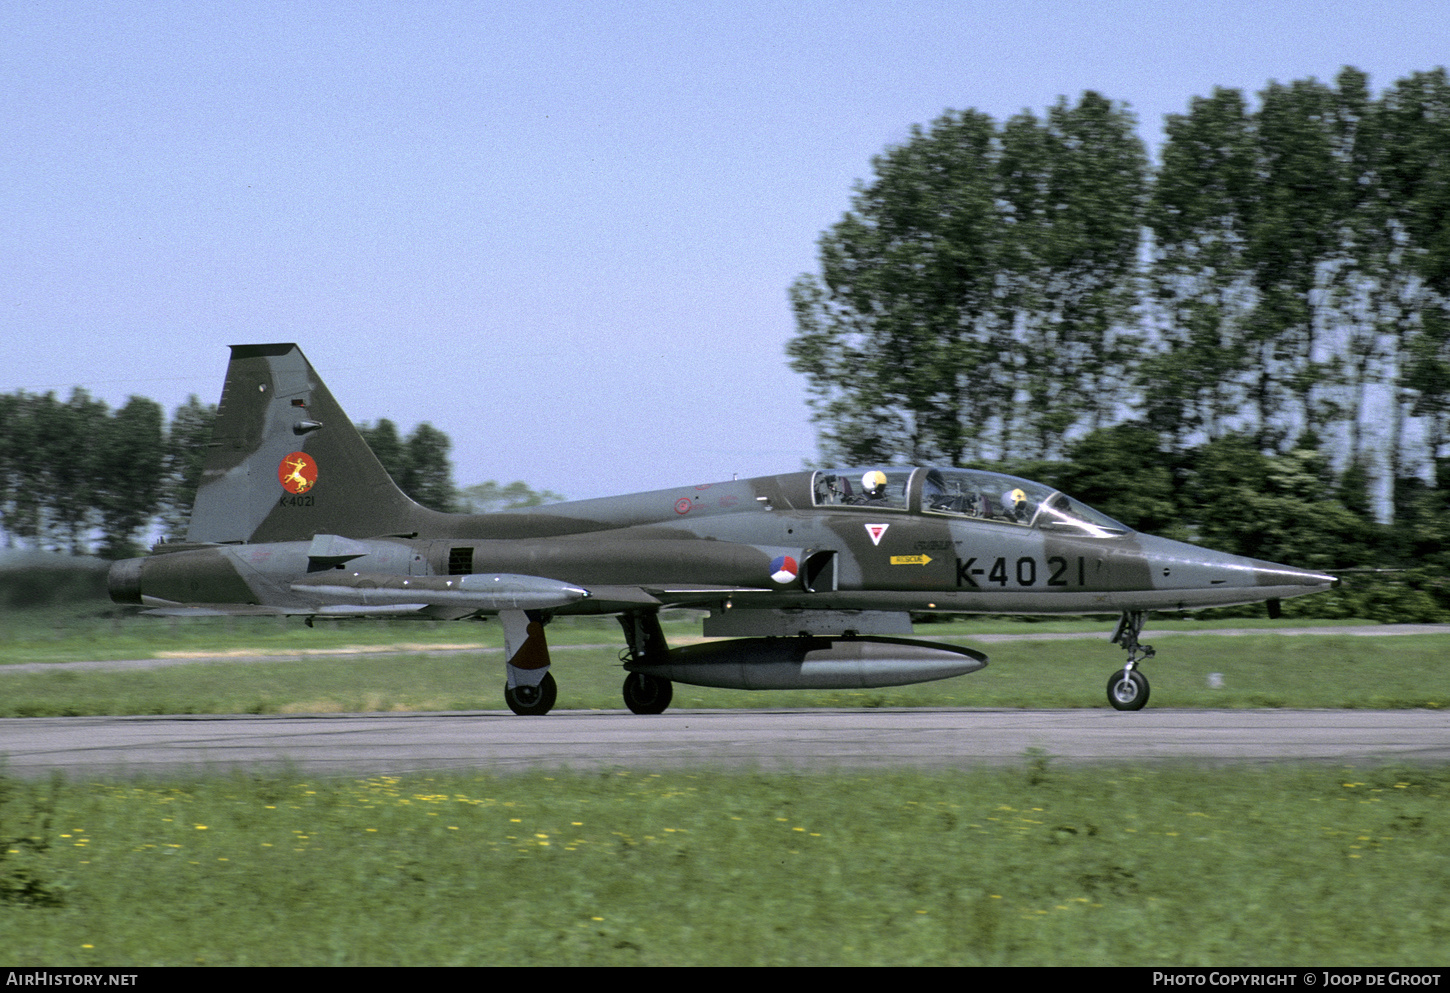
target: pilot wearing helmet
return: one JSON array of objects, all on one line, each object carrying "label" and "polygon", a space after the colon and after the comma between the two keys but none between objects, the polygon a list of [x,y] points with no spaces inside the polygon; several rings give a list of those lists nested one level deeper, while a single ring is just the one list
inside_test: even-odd
[{"label": "pilot wearing helmet", "polygon": [[862,476],[862,488],[868,503],[872,503],[885,501],[887,497],[887,487],[888,481],[885,473],[879,470],[870,470]]},{"label": "pilot wearing helmet", "polygon": [[1003,493],[1001,498],[1003,513],[1009,519],[1020,522],[1026,522],[1030,515],[1026,492],[1019,487]]},{"label": "pilot wearing helmet", "polygon": [[870,505],[886,503],[888,480],[884,472],[877,470],[869,470],[861,477],[861,491],[859,495],[848,498],[846,502],[856,505]]}]

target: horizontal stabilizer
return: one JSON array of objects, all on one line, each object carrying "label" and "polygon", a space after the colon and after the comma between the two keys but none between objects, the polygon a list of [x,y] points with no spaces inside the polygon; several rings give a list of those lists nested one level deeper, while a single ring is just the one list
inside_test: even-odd
[{"label": "horizontal stabilizer", "polygon": [[326,534],[318,534],[313,537],[308,549],[309,560],[316,564],[331,564],[344,563],[369,554],[373,549],[368,543],[349,539],[338,535]]}]

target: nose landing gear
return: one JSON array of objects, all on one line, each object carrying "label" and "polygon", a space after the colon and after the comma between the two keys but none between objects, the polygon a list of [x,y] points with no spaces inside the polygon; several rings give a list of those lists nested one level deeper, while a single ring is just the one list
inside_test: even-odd
[{"label": "nose landing gear", "polygon": [[1123,668],[1113,673],[1107,684],[1107,695],[1110,705],[1116,710],[1125,711],[1142,709],[1148,701],[1150,689],[1148,680],[1136,667],[1139,662],[1154,657],[1156,653],[1151,646],[1140,644],[1138,636],[1142,629],[1147,613],[1143,611],[1125,611],[1122,615],[1111,641],[1127,650],[1128,658]]},{"label": "nose landing gear", "polygon": [[1117,671],[1111,675],[1107,685],[1107,695],[1110,703],[1116,710],[1139,710],[1148,702],[1150,689],[1147,679],[1143,674],[1135,670],[1125,668]]}]

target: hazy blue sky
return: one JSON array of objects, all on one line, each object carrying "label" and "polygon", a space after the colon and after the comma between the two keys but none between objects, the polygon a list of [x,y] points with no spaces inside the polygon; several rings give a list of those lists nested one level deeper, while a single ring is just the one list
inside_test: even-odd
[{"label": "hazy blue sky", "polygon": [[815,239],[847,209],[853,182],[870,176],[870,158],[947,109],[977,108],[999,119],[1093,89],[1131,106],[1151,147],[1166,115],[1220,85],[1257,93],[1270,79],[1332,78],[1345,63],[1369,72],[1375,90],[1450,59],[1450,6],[1443,0],[1359,2],[1118,2],[641,3],[80,3],[0,1],[0,391],[84,388],[116,405],[138,392],[172,409],[192,393],[216,401],[231,342],[298,341],[353,420],[430,421],[452,436],[458,483],[517,479],[577,498],[791,470],[816,453],[801,378],[787,370],[782,349],[794,330],[786,295],[792,279],[815,266]]}]

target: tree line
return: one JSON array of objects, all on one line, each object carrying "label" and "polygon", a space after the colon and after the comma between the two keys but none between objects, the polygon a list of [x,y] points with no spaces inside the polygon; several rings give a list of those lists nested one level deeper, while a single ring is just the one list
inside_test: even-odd
[{"label": "tree line", "polygon": [[819,238],[819,272],[800,276],[789,292],[798,330],[786,349],[793,369],[805,375],[824,465],[942,463],[999,468],[1056,484],[1129,524],[1243,554],[1329,569],[1396,567],[1396,602],[1427,618],[1450,619],[1450,466],[1444,436],[1450,409],[1450,86],[1444,69],[1414,74],[1373,96],[1366,74],[1347,66],[1330,86],[1312,79],[1268,84],[1254,106],[1239,90],[1217,89],[1166,120],[1159,163],[1151,165],[1129,109],[1094,92],[1001,122],[975,110],[950,111],[873,160],[873,178],[856,186],[848,212]]},{"label": "tree line", "polygon": [[445,433],[426,422],[420,424],[405,438],[400,438],[395,423],[382,418],[376,425],[358,424],[358,429],[384,468],[403,491],[423,506],[449,513],[484,513],[521,509],[564,500],[564,496],[548,490],[535,490],[522,480],[503,485],[492,480],[459,489],[453,482],[453,469],[449,456],[451,441]]},{"label": "tree line", "polygon": [[[167,418],[158,402],[135,395],[116,411],[78,387],[67,399],[21,391],[0,396],[0,527],[5,545],[117,558],[138,554],[148,534],[164,534],[177,541],[185,535],[217,409],[192,396]],[[493,480],[460,489],[454,483],[448,435],[425,421],[403,437],[391,420],[356,425],[401,490],[423,505],[446,512],[480,512],[525,507],[564,499],[548,491],[536,491],[520,481],[503,486]]]},{"label": "tree line", "polygon": [[1238,90],[1218,89],[1167,120],[1160,165],[1153,169],[1126,107],[1088,91],[1075,106],[1063,99],[1040,118],[1027,110],[1000,124],[974,110],[948,113],[875,159],[873,181],[858,185],[849,212],[820,238],[820,273],[800,276],[790,291],[798,332],[787,348],[793,369],[805,374],[826,460],[969,463],[1061,458],[1074,438],[1130,419],[1146,424],[1174,452],[1232,435],[1247,435],[1260,451],[1286,452],[1303,443],[1330,453],[1338,471],[1354,463],[1394,479],[1426,474],[1442,452],[1450,398],[1450,87],[1443,69],[1413,75],[1372,98],[1364,73],[1346,67],[1331,87],[1311,79],[1267,86],[1253,108]]},{"label": "tree line", "polygon": [[32,548],[120,557],[134,553],[134,542],[143,531],[158,526],[173,533],[183,533],[200,476],[202,459],[215,415],[215,405],[203,405],[194,396],[176,410],[168,422],[159,403],[136,395],[116,410],[77,387],[65,401],[52,394],[0,393],[0,520],[7,548],[19,542]]}]

